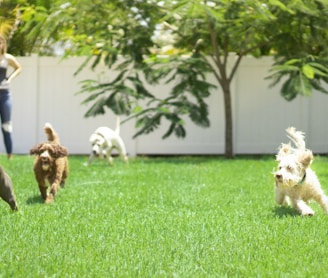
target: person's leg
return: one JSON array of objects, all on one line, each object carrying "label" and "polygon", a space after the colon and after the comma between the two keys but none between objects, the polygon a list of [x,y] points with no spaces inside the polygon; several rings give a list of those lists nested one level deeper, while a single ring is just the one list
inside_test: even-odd
[{"label": "person's leg", "polygon": [[12,139],[12,129],[11,116],[12,106],[11,95],[8,93],[2,93],[0,96],[0,113],[2,130],[4,142],[7,154],[9,159],[13,158],[12,157],[12,146],[13,148]]}]

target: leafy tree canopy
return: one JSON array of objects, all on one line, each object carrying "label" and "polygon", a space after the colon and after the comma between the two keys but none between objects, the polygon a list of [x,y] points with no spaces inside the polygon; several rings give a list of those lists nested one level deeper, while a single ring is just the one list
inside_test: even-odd
[{"label": "leafy tree canopy", "polygon": [[[292,100],[298,95],[310,95],[314,89],[327,93],[324,85],[327,81],[328,72],[327,57],[328,4],[326,0],[268,0],[264,1],[250,0],[190,0],[168,1],[150,0],[146,1],[132,0],[113,0],[109,1],[95,0],[80,0],[64,1],[56,0],[47,6],[41,5],[28,6],[23,9],[22,24],[21,30],[36,51],[47,54],[52,51],[54,43],[60,44],[65,51],[65,56],[82,55],[88,57],[77,72],[87,65],[94,68],[101,64],[118,71],[117,76],[110,77],[107,81],[87,80],[82,84],[81,93],[88,94],[84,102],[92,105],[85,116],[93,116],[105,113],[107,108],[111,109],[117,114],[124,114],[137,118],[138,135],[151,132],[159,126],[163,118],[171,123],[163,137],[169,136],[173,133],[181,137],[185,136],[184,120],[187,115],[193,122],[202,126],[209,126],[208,111],[206,99],[218,84],[223,94],[226,123],[226,157],[233,157],[232,112],[230,84],[242,59],[246,54],[258,57],[271,54],[275,59],[270,76],[272,86],[282,82],[281,95],[288,100]],[[172,90],[162,96],[148,90],[147,84],[157,84],[159,81],[173,84]],[[208,84],[206,77],[209,72],[217,78],[217,84]]]}]

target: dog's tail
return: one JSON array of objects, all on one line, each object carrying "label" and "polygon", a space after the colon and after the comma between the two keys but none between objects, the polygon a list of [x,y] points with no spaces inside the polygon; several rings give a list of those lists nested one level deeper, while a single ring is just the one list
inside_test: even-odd
[{"label": "dog's tail", "polygon": [[305,150],[306,148],[304,138],[304,132],[298,131],[294,128],[296,127],[290,127],[286,129],[288,136],[288,138],[292,140],[298,149]]},{"label": "dog's tail", "polygon": [[120,134],[120,118],[118,115],[116,118],[116,124],[115,133]]},{"label": "dog's tail", "polygon": [[44,127],[45,132],[48,140],[49,142],[53,142],[60,143],[59,137],[55,131],[50,123],[46,123]]}]

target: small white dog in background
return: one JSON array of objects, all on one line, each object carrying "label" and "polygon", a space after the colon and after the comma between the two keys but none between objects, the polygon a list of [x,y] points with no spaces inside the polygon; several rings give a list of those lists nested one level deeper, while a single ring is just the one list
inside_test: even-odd
[{"label": "small white dog in background", "polygon": [[275,185],[276,203],[283,205],[291,205],[303,216],[314,216],[314,211],[308,206],[308,202],[312,199],[319,203],[325,212],[328,213],[328,197],[324,194],[319,181],[314,171],[310,167],[313,159],[313,155],[311,150],[305,148],[304,133],[295,129],[294,127],[291,127],[286,130],[289,138],[292,140],[296,147],[292,147],[290,142],[287,144],[282,144],[279,149],[276,159],[278,162],[278,170],[274,173],[275,181]]},{"label": "small white dog in background", "polygon": [[123,161],[128,162],[128,158],[124,142],[123,141],[119,134],[120,132],[120,120],[117,116],[116,123],[116,127],[115,131],[107,127],[101,127],[97,128],[95,132],[91,135],[89,140],[92,145],[92,149],[89,158],[89,166],[95,157],[103,158],[107,157],[108,162],[111,166],[113,163],[113,159],[111,155],[114,148],[117,150],[120,156]]}]

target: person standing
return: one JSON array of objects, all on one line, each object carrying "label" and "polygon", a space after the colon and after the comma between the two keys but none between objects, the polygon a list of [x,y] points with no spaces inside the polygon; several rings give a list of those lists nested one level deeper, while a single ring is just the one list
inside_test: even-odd
[{"label": "person standing", "polygon": [[[12,106],[12,102],[10,90],[10,84],[15,77],[21,72],[22,68],[14,56],[8,53],[7,52],[7,45],[6,38],[0,34],[0,115],[1,125],[4,142],[5,148],[7,153],[8,159],[12,159],[12,151],[13,147],[12,138],[12,123],[11,118]],[[7,71],[9,67],[14,68],[10,75],[7,75]]]}]

